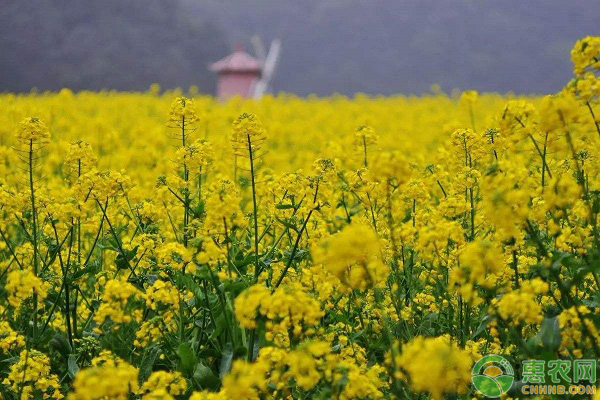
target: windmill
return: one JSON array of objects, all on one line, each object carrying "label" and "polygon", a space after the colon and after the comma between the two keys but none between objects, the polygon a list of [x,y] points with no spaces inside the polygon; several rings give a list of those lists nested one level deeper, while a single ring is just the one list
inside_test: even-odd
[{"label": "windmill", "polygon": [[272,40],[267,53],[265,47],[259,36],[255,35],[251,38],[251,42],[254,48],[256,55],[262,64],[262,72],[260,80],[255,84],[252,97],[256,99],[261,98],[266,93],[270,93],[272,89],[271,84],[274,75],[279,61],[281,50],[281,39],[276,39]]},{"label": "windmill", "polygon": [[210,65],[209,69],[218,74],[217,89],[217,96],[220,101],[226,101],[231,98],[237,96],[257,99],[270,92],[272,79],[274,75],[280,55],[281,47],[281,41],[275,38],[271,43],[267,53],[260,38],[255,35],[251,40],[256,54],[256,58],[244,51],[243,46],[238,45],[233,53],[218,61]]}]

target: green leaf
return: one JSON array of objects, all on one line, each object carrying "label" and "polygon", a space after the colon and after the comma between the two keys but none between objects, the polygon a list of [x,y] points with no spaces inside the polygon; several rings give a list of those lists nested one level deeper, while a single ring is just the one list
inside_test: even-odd
[{"label": "green leaf", "polygon": [[195,218],[199,218],[204,214],[205,210],[205,205],[204,201],[200,201],[193,209],[193,217]]},{"label": "green leaf", "polygon": [[67,357],[72,353],[72,348],[69,343],[65,335],[63,334],[55,334],[51,340],[50,345],[58,351],[62,356]]},{"label": "green leaf", "polygon": [[155,362],[160,352],[160,349],[156,347],[149,347],[144,350],[143,356],[140,365],[138,378],[140,384],[146,381],[152,371]]},{"label": "green leaf", "polygon": [[118,254],[116,258],[115,257],[115,262],[117,269],[122,270],[127,269],[128,267],[128,261],[122,254]]},{"label": "green leaf", "polygon": [[476,329],[474,333],[472,334],[472,338],[474,339],[486,330],[488,324],[492,321],[492,317],[488,315],[486,315],[481,321],[479,325]]},{"label": "green leaf", "polygon": [[238,358],[245,357],[247,354],[247,348],[244,346],[239,346],[235,348],[233,354],[234,352],[234,358]]},{"label": "green leaf", "polygon": [[216,329],[214,329],[211,335],[211,339],[216,339],[226,328],[226,323],[225,318],[223,313],[222,312],[216,317],[215,321]]},{"label": "green leaf", "polygon": [[77,373],[79,370],[79,368],[77,364],[77,360],[75,355],[71,354],[68,358],[67,364],[68,368],[68,373],[70,378],[74,378]]},{"label": "green leaf", "polygon": [[76,280],[81,277],[88,274],[93,275],[96,273],[97,269],[95,265],[90,265],[85,268],[77,270],[76,272],[71,275],[70,280],[72,281]]},{"label": "green leaf", "polygon": [[192,349],[190,344],[186,342],[187,343],[181,343],[177,349],[177,353],[180,359],[180,368],[181,372],[188,376],[192,374],[195,363],[195,356]]},{"label": "green leaf", "polygon": [[233,351],[231,346],[232,345],[228,343],[222,353],[222,356],[219,368],[219,377],[222,378],[231,370],[231,366],[233,358]]},{"label": "green leaf", "polygon": [[290,204],[279,204],[274,206],[276,207],[274,208],[282,210],[289,209],[293,209],[295,208],[294,205]]},{"label": "green leaf", "polygon": [[557,351],[561,343],[561,334],[559,324],[557,317],[553,317],[551,318],[545,318],[542,323],[541,328],[539,334],[542,343],[545,348],[551,351]]},{"label": "green leaf", "polygon": [[127,269],[128,267],[129,261],[133,260],[137,253],[138,247],[140,246],[135,246],[133,249],[129,250],[124,250],[124,252],[117,255],[115,259],[115,263],[118,269]]},{"label": "green leaf", "polygon": [[281,220],[280,218],[276,218],[277,221],[285,227],[286,227],[298,233],[298,229],[292,224],[286,221]]},{"label": "green leaf", "polygon": [[202,389],[206,389],[217,390],[220,386],[221,382],[219,378],[215,374],[212,370],[201,362],[195,366],[193,375],[193,379],[199,384]]},{"label": "green leaf", "polygon": [[234,260],[234,265],[238,268],[242,268],[254,262],[255,262],[256,258],[254,254],[253,253],[249,253],[243,258],[241,260],[239,259]]}]

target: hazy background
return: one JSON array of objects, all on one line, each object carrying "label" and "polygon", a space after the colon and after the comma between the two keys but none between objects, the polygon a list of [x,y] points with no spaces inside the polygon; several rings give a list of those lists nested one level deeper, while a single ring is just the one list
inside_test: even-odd
[{"label": "hazy background", "polygon": [[556,91],[572,76],[569,51],[576,40],[587,35],[600,35],[600,0],[254,0],[0,0],[0,91],[57,90],[65,86],[75,90],[92,89],[146,90],[151,83],[158,83],[164,88],[198,86],[202,92],[213,93],[215,76],[206,69],[208,64],[227,54],[241,40],[250,51],[249,38],[257,33],[267,42],[276,36],[283,41],[282,58],[274,80],[274,91],[292,92],[299,95],[366,92],[370,94],[421,93],[429,91],[431,84],[438,82],[446,92],[453,88],[522,93],[546,93]]}]

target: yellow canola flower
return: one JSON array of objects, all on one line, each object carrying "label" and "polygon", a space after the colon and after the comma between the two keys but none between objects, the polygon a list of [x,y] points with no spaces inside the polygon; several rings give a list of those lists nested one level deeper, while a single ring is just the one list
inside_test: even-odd
[{"label": "yellow canola flower", "polygon": [[230,137],[234,150],[237,155],[241,155],[249,157],[249,145],[254,153],[253,157],[260,156],[256,152],[259,150],[265,140],[267,139],[266,130],[256,115],[249,113],[242,113],[233,121]]},{"label": "yellow canola flower", "polygon": [[183,271],[184,269],[190,273],[195,272],[196,268],[195,264],[191,263],[192,259],[192,254],[188,249],[181,244],[174,242],[170,242],[161,246],[156,250],[158,263],[160,268],[166,268],[168,267],[178,271]]},{"label": "yellow canola flower", "polygon": [[364,224],[354,223],[337,233],[331,236],[313,248],[313,258],[316,263],[322,263],[326,269],[339,279],[344,284],[351,288],[363,290],[372,287],[381,287],[387,279],[389,272],[389,267],[381,261],[381,244],[375,232]]},{"label": "yellow canola flower", "polygon": [[48,356],[36,350],[22,350],[19,355],[18,361],[11,366],[7,376],[2,382],[12,392],[16,394],[21,392],[21,400],[26,399],[32,399],[47,398],[60,399],[64,398],[60,391],[60,387],[58,377],[50,372],[51,370],[50,360]]},{"label": "yellow canola flower", "polygon": [[187,382],[180,372],[154,371],[148,378],[140,388],[137,394],[141,395],[143,400],[160,399],[173,399],[177,396],[183,394],[187,389]]},{"label": "yellow canola flower", "polygon": [[[469,351],[461,349],[458,345],[452,342],[448,336],[442,336],[434,338],[427,338],[418,336],[403,346],[401,354],[397,355],[395,365],[406,372],[411,388],[418,392],[428,392],[433,400],[441,400],[444,394],[462,394],[466,393],[471,377],[471,371],[473,360]],[[401,374],[397,373],[399,378],[406,378]]]},{"label": "yellow canola flower", "polygon": [[529,324],[537,324],[541,323],[543,319],[542,307],[537,297],[548,292],[549,285],[539,278],[533,278],[535,279],[523,281],[519,289],[512,290],[505,294],[499,299],[492,300],[492,308],[495,309],[499,316],[511,325],[516,326],[522,323]]},{"label": "yellow canola flower", "polygon": [[8,351],[12,351],[25,346],[25,338],[21,335],[12,329],[8,321],[0,321],[0,352],[7,353]]},{"label": "yellow canola flower", "polygon": [[68,400],[95,400],[106,399],[125,400],[129,398],[132,394],[136,393],[139,387],[138,380],[138,369],[134,367],[107,351],[103,351],[99,356],[92,360],[92,366],[81,370],[77,374],[73,382],[73,390],[68,396]]},{"label": "yellow canola flower", "polygon": [[571,51],[571,60],[574,66],[574,74],[579,75],[588,69],[600,69],[600,37],[591,37],[589,36],[577,41]]},{"label": "yellow canola flower", "polygon": [[131,284],[127,282],[126,278],[121,279],[112,279],[106,282],[103,293],[100,306],[93,318],[97,325],[102,326],[108,320],[117,325],[130,323],[133,319],[128,306],[130,300],[140,296],[140,292]]},{"label": "yellow canola flower", "polygon": [[167,126],[172,127],[176,127],[184,129],[188,128],[192,128],[199,119],[196,112],[196,108],[194,99],[183,97],[178,97],[173,100],[169,114]]},{"label": "yellow canola flower", "polygon": [[48,143],[50,140],[50,134],[47,126],[43,121],[36,117],[31,117],[23,119],[16,136],[16,140],[20,143],[27,146],[42,145]]},{"label": "yellow canola flower", "polygon": [[256,328],[258,317],[266,319],[267,340],[272,341],[281,346],[289,347],[291,339],[298,339],[304,336],[314,334],[323,314],[318,301],[304,290],[298,282],[277,288],[273,293],[267,288],[259,284],[251,287],[236,298],[234,304],[236,318],[242,327]]},{"label": "yellow canola flower", "polygon": [[30,298],[35,294],[37,294],[38,302],[43,301],[47,296],[47,292],[51,285],[48,283],[43,282],[41,278],[35,276],[31,270],[15,270],[8,273],[5,289],[10,294],[8,300],[10,305],[16,308],[22,306],[23,301]]}]

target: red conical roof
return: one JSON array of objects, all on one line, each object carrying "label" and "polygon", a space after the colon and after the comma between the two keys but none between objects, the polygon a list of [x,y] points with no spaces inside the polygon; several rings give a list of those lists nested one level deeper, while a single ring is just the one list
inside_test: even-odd
[{"label": "red conical roof", "polygon": [[214,72],[220,73],[223,72],[260,72],[262,68],[261,62],[244,51],[240,47],[236,51],[224,58],[210,65],[209,69]]}]

